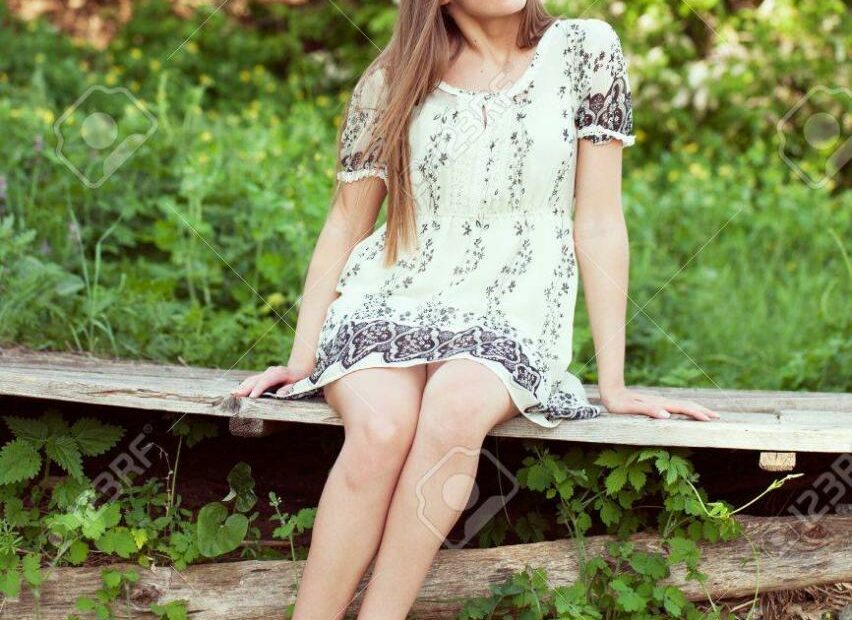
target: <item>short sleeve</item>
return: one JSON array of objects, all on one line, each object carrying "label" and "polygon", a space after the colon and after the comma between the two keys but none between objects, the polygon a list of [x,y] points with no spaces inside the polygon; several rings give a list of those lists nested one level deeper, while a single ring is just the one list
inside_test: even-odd
[{"label": "short sleeve", "polygon": [[384,72],[377,68],[371,68],[361,77],[352,94],[343,123],[338,160],[340,168],[337,174],[337,179],[342,182],[353,182],[371,176],[387,180],[386,168],[379,160],[381,142],[375,131],[384,100]]},{"label": "short sleeve", "polygon": [[618,35],[605,21],[584,19],[583,36],[578,46],[577,89],[578,98],[575,119],[578,138],[586,138],[597,144],[608,142],[614,139],[619,140],[626,146],[634,144],[632,97],[627,72],[627,64]]}]

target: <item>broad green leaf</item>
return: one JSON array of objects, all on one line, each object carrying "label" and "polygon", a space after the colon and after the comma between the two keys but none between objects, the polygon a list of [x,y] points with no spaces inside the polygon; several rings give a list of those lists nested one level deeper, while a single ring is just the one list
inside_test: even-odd
[{"label": "broad green leaf", "polygon": [[622,609],[629,612],[637,612],[641,611],[646,607],[648,600],[640,595],[632,588],[618,578],[612,581],[610,585],[617,594],[617,602]]},{"label": "broad green leaf", "polygon": [[90,597],[78,597],[75,602],[75,606],[77,610],[85,612],[90,612],[95,610],[99,605],[95,600]]},{"label": "broad green leaf", "polygon": [[665,593],[663,601],[664,608],[674,617],[680,617],[681,613],[688,602],[683,592],[675,586],[667,586],[665,589]]},{"label": "broad green leaf", "polygon": [[607,526],[611,526],[618,522],[622,513],[616,503],[608,500],[603,500],[600,512],[601,521]]},{"label": "broad green leaf", "polygon": [[67,435],[69,431],[69,427],[67,423],[59,412],[55,410],[50,410],[42,415],[41,420],[48,428],[49,435],[57,436],[60,435]]},{"label": "broad green leaf", "polygon": [[623,467],[619,467],[619,468],[612,470],[605,480],[605,484],[608,495],[615,495],[623,488],[627,481],[627,470]]},{"label": "broad green leaf", "polygon": [[34,446],[39,448],[48,435],[48,427],[45,423],[38,419],[25,417],[5,416],[4,419],[9,429],[16,438],[21,439],[26,439],[32,442]]},{"label": "broad green leaf", "polygon": [[595,464],[611,468],[618,467],[624,463],[624,454],[612,449],[608,449],[602,451],[595,461]]},{"label": "broad green leaf", "polygon": [[684,562],[688,565],[697,565],[700,558],[700,552],[695,542],[688,539],[677,537],[672,537],[667,542],[670,550],[669,557],[669,564],[675,564],[680,562]]},{"label": "broad green leaf", "polygon": [[530,490],[537,491],[543,491],[548,487],[551,481],[551,477],[550,474],[545,467],[537,463],[527,468],[526,473],[527,473],[526,482],[527,486]]},{"label": "broad green leaf", "polygon": [[27,524],[30,520],[29,512],[24,510],[23,500],[18,497],[11,497],[4,502],[3,518],[9,525],[19,527]]},{"label": "broad green leaf", "polygon": [[67,554],[67,558],[70,563],[74,565],[80,565],[87,560],[89,552],[89,545],[85,542],[81,540],[77,540],[70,545]]},{"label": "broad green leaf", "polygon": [[84,476],[82,466],[82,457],[74,439],[69,436],[56,436],[48,439],[44,446],[46,455],[75,479],[80,481]]},{"label": "broad green leaf", "polygon": [[41,572],[41,555],[36,553],[30,553],[25,555],[22,561],[22,570],[23,576],[28,585],[32,587],[37,587],[41,585],[43,580]]},{"label": "broad green leaf", "polygon": [[244,538],[247,532],[249,523],[248,518],[242,514],[233,514],[228,516],[227,508],[219,502],[214,502],[203,507],[199,512],[196,528],[198,546],[200,553],[206,557],[216,557],[230,552],[237,548]]},{"label": "broad green leaf", "polygon": [[[304,508],[299,510],[295,517],[295,521],[299,532],[303,532],[314,527],[317,510],[316,508]],[[529,515],[533,516],[534,512]]]},{"label": "broad green leaf", "polygon": [[75,439],[80,450],[85,456],[96,456],[104,453],[115,446],[125,433],[124,428],[116,425],[106,424],[92,418],[80,418],[70,428],[70,435]]},{"label": "broad green leaf", "polygon": [[631,566],[637,573],[651,578],[652,580],[657,581],[667,576],[669,571],[665,558],[658,554],[641,552],[637,552],[632,555],[629,562]]},{"label": "broad green leaf", "polygon": [[257,496],[255,490],[255,484],[251,472],[251,468],[246,462],[238,462],[230,471],[227,478],[230,488],[230,492],[224,501],[228,501],[233,498],[235,502],[234,506],[237,511],[242,512],[248,512],[257,503]]},{"label": "broad green leaf", "polygon": [[14,439],[5,445],[0,451],[0,484],[9,484],[35,478],[41,469],[41,456],[31,442],[24,439]]},{"label": "broad green leaf", "polygon": [[105,587],[109,589],[114,589],[120,586],[122,579],[122,575],[120,571],[112,569],[106,569],[101,572],[101,578]]},{"label": "broad green leaf", "polygon": [[187,602],[183,600],[173,600],[163,605],[153,604],[150,606],[150,610],[159,618],[167,620],[187,620]]},{"label": "broad green leaf", "polygon": [[640,465],[633,465],[628,471],[628,476],[630,483],[636,491],[640,491],[645,485],[647,478],[645,473],[642,469]]},{"label": "broad green leaf", "polygon": [[171,430],[172,434],[185,438],[187,447],[193,447],[205,438],[212,438],[218,436],[218,426],[213,422],[205,420],[200,420],[185,418],[175,424]]},{"label": "broad green leaf", "polygon": [[22,580],[21,574],[16,566],[8,569],[0,570],[0,594],[2,594],[8,598],[16,598],[19,596],[21,588]]},{"label": "broad green leaf", "polygon": [[129,530],[125,527],[118,527],[107,531],[99,538],[95,542],[95,546],[100,550],[109,554],[115,554],[122,558],[127,559],[138,551],[135,539]]}]

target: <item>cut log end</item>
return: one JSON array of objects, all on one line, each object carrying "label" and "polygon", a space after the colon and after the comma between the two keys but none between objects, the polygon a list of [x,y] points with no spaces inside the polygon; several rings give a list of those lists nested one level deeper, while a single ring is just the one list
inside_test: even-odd
[{"label": "cut log end", "polygon": [[277,430],[278,425],[267,420],[246,418],[236,416],[229,418],[229,430],[230,434],[237,437],[254,438],[259,438],[267,436],[273,433]]},{"label": "cut log end", "polygon": [[796,463],[796,452],[761,452],[759,459],[759,467],[763,470],[773,472],[788,472],[794,470]]}]

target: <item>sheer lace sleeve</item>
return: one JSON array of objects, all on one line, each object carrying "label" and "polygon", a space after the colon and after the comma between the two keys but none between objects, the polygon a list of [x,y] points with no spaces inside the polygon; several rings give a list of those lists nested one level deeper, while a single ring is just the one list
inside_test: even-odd
[{"label": "sheer lace sleeve", "polygon": [[596,144],[608,142],[613,139],[619,140],[626,146],[632,145],[636,139],[632,136],[633,124],[632,98],[627,73],[627,64],[618,35],[607,23],[599,20],[586,20],[583,29],[584,35],[578,49],[576,73],[578,78],[577,91],[578,99],[575,117],[575,124],[578,131],[578,138],[587,138]]},{"label": "sheer lace sleeve", "polygon": [[375,128],[384,99],[384,75],[382,70],[373,68],[368,70],[360,79],[352,94],[343,123],[338,160],[340,165],[336,178],[342,182],[353,182],[369,176],[374,176],[386,180],[386,168],[378,159],[381,140],[375,134]]}]

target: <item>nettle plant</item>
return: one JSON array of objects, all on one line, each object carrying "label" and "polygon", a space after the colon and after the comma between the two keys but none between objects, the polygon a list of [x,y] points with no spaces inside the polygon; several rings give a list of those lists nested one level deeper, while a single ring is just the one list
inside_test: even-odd
[{"label": "nettle plant", "polygon": [[[492,596],[468,601],[458,616],[462,620],[491,618],[581,620],[597,619],[618,620],[692,619],[721,617],[712,601],[710,612],[700,612],[678,587],[664,583],[675,567],[682,569],[687,579],[703,583],[706,577],[699,571],[700,555],[699,543],[729,540],[739,535],[742,528],[732,516],[736,511],[723,502],[710,502],[705,491],[696,488],[698,476],[685,453],[677,450],[624,448],[597,450],[572,449],[560,457],[534,443],[517,476],[521,485],[556,502],[556,521],[576,543],[579,568],[577,581],[569,586],[552,587],[544,570],[528,568],[492,590]],[[548,523],[535,513],[535,518],[524,518],[515,523],[516,533],[523,539],[542,539]],[[616,536],[614,541],[601,550],[588,550],[585,537],[594,526]],[[629,537],[651,528],[657,530],[663,551],[652,551]]]},{"label": "nettle plant", "polygon": [[[88,479],[84,469],[84,459],[117,451],[116,461],[128,455],[117,450],[126,429],[85,417],[69,423],[57,412],[48,412],[38,418],[7,416],[3,418],[13,437],[0,449],[0,608],[5,598],[17,599],[25,587],[32,593],[37,608],[43,582],[55,567],[85,565],[93,550],[110,559],[135,562],[142,567],[168,564],[179,570],[193,563],[236,553],[243,557],[281,558],[283,553],[264,545],[257,522],[255,482],[248,464],[237,462],[228,475],[228,496],[194,510],[184,506],[176,486],[182,451],[218,434],[218,426],[208,421],[185,418],[169,427],[169,434],[177,440],[173,458],[143,434],[132,441],[128,448],[141,458],[157,446],[168,470],[164,477],[148,476],[142,479],[143,468],[114,467],[106,485]],[[129,589],[136,581],[136,575],[105,571],[102,590],[79,599],[77,609],[84,617],[115,618],[114,607],[124,604]],[[280,523],[271,536],[289,542],[291,559],[303,558],[306,552],[295,539],[312,528],[314,509],[304,509],[292,515],[281,512],[282,501],[270,493],[274,522]],[[174,620],[185,616],[185,606],[176,601],[164,606],[151,606],[151,613]]]},{"label": "nettle plant", "polygon": [[12,416],[5,416],[4,420],[14,438],[0,449],[0,486],[31,480],[43,471],[43,480],[49,477],[52,463],[56,465],[76,480],[84,479],[82,460],[84,456],[99,456],[115,446],[124,434],[124,429],[118,426],[102,423],[92,418],[80,418],[70,426],[57,412],[49,411],[38,419]]}]

